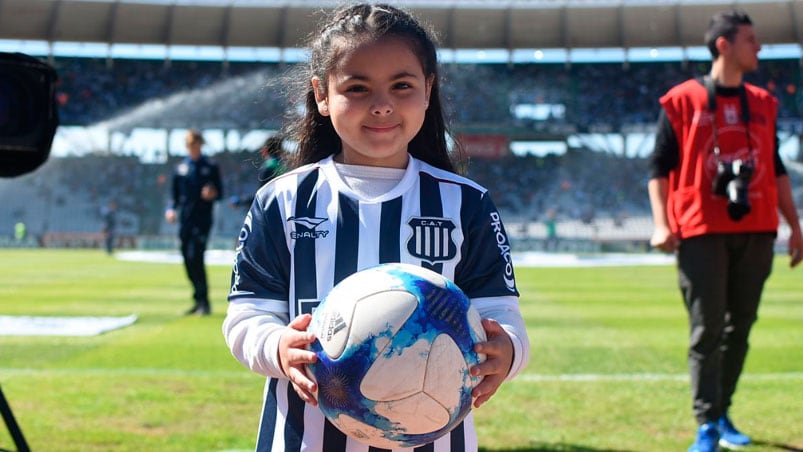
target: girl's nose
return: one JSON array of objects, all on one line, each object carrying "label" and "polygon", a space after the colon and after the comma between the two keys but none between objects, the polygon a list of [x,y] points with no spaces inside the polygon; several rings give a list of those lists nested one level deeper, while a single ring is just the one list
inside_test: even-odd
[{"label": "girl's nose", "polygon": [[387,115],[393,112],[393,108],[391,102],[384,96],[378,96],[374,100],[372,107],[372,113],[375,115]]}]

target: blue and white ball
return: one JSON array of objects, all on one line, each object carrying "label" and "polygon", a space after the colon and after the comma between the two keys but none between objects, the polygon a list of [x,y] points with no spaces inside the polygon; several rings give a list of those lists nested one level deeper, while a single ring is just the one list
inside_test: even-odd
[{"label": "blue and white ball", "polygon": [[482,379],[470,376],[469,369],[486,358],[473,351],[474,343],[486,340],[479,314],[462,291],[452,282],[435,272],[410,264],[384,264],[355,273],[344,279],[327,295],[314,312],[310,329],[318,338],[310,347],[317,355],[318,361],[307,368],[309,374],[318,384],[317,397],[321,410],[334,425],[346,434],[369,445],[387,449],[413,447],[434,441],[456,427],[470,411],[472,403],[471,391]]}]

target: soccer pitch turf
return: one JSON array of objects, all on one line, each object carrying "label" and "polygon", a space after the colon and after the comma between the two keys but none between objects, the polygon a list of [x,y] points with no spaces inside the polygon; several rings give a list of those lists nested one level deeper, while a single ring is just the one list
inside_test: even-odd
[{"label": "soccer pitch turf", "polygon": [[[138,316],[134,325],[91,337],[0,336],[0,384],[33,451],[212,451],[253,450],[264,380],[240,366],[230,355],[221,333],[230,265],[208,265],[214,315],[207,317],[185,317],[180,314],[190,305],[190,289],[181,265],[174,262],[139,262],[112,258],[97,250],[0,250],[0,315],[51,316]],[[506,383],[488,404],[475,411],[482,450],[492,451],[629,451],[686,450],[693,434],[685,356],[688,329],[672,263],[655,262],[651,265],[619,262],[608,266],[517,267],[517,279],[532,349],[530,365],[516,380]],[[789,270],[786,257],[778,255],[751,338],[751,350],[732,410],[736,423],[757,441],[751,450],[803,450],[803,327],[803,281],[800,270]],[[0,450],[15,448],[7,431],[0,425]]]}]

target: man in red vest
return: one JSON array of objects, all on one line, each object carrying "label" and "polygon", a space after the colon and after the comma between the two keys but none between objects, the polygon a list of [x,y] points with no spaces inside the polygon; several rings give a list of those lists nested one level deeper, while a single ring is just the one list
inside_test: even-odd
[{"label": "man in red vest", "polygon": [[779,155],[776,133],[777,100],[765,90],[743,81],[743,74],[757,69],[760,46],[749,17],[743,12],[734,10],[713,16],[704,37],[713,59],[710,73],[702,79],[692,79],[673,87],[660,100],[661,108],[654,152],[650,160],[650,179],[648,187],[654,223],[651,245],[666,252],[677,252],[679,284],[689,316],[690,334],[688,357],[694,414],[699,426],[690,452],[717,451],[719,446],[737,448],[750,444],[750,438],[737,430],[727,415],[747,353],[749,332],[756,318],[764,283],[770,274],[780,212],[791,229],[788,245],[792,268],[803,259],[803,238],[788,176]]}]

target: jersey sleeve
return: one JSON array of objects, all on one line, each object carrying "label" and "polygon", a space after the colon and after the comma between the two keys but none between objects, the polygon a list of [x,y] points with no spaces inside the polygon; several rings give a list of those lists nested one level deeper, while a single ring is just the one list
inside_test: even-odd
[{"label": "jersey sleeve", "polygon": [[513,359],[506,380],[510,380],[514,378],[528,365],[530,357],[530,345],[525,323],[519,307],[518,298],[511,296],[502,297],[472,299],[472,303],[478,310],[482,318],[488,318],[496,320],[509,336],[514,350]]},{"label": "jersey sleeve", "polygon": [[268,185],[262,189],[249,210],[238,238],[235,260],[231,278],[231,289],[228,297],[229,301],[238,300],[281,300],[285,301],[289,299],[290,269],[290,255],[286,242],[286,233],[278,200],[274,195],[272,185]]},{"label": "jersey sleeve", "polygon": [[464,291],[483,318],[490,318],[496,320],[508,334],[514,349],[513,360],[505,380],[510,380],[520,373],[528,364],[530,352],[529,341],[525,324],[519,309],[519,295],[515,282],[510,243],[499,213],[487,191],[465,189],[463,196],[463,219],[466,237],[461,250],[463,256],[455,272],[455,283]]},{"label": "jersey sleeve", "polygon": [[463,191],[463,206],[461,214],[465,237],[461,250],[462,258],[455,271],[455,282],[466,294],[469,298],[497,297],[502,296],[518,296],[514,274],[510,243],[499,213],[488,192],[466,187]]}]

